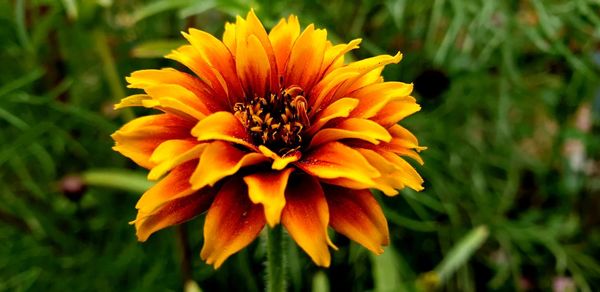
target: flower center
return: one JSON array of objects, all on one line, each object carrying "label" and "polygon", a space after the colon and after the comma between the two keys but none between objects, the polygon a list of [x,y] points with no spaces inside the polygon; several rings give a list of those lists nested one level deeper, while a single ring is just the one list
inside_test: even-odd
[{"label": "flower center", "polygon": [[297,86],[292,86],[282,90],[276,94],[272,93],[266,97],[255,96],[252,98],[246,98],[245,102],[236,103],[233,108],[235,116],[240,120],[247,130],[256,145],[264,145],[273,151],[283,156],[300,148],[302,144],[302,130],[310,125],[307,113],[307,102],[303,94],[303,90]]}]

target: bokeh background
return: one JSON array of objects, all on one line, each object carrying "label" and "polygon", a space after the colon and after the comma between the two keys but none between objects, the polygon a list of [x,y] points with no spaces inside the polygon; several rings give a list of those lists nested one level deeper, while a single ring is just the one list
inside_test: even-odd
[{"label": "bokeh background", "polygon": [[422,153],[426,165],[416,166],[426,180],[424,192],[405,191],[392,199],[376,194],[389,220],[392,244],[378,257],[339,235],[333,240],[341,249],[333,254],[332,268],[317,269],[303,252],[288,240],[287,267],[289,291],[406,291],[437,289],[448,291],[600,291],[600,2],[596,0],[547,0],[493,1],[475,0],[319,1],[161,0],[157,1],[75,0],[0,1],[0,291],[179,291],[263,291],[264,246],[259,240],[227,261],[217,272],[199,259],[203,216],[183,226],[160,231],[143,244],[136,242],[134,228],[126,223],[135,217],[134,204],[148,185],[143,170],[111,150],[110,134],[128,120],[144,111],[112,111],[112,103],[133,92],[125,87],[124,77],[134,70],[177,65],[160,57],[184,42],[179,32],[192,26],[220,36],[226,22],[253,7],[268,29],[288,13],[298,14],[303,27],[312,22],[328,30],[328,37],[336,43],[363,37],[361,48],[351,54],[355,59],[402,50],[405,59],[398,65],[388,66],[384,72],[386,79],[413,82],[422,111],[402,122],[430,149]]}]

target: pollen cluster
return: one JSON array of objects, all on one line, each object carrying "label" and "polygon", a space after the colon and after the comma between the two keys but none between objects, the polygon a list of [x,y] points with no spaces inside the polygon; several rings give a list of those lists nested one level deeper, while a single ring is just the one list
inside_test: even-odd
[{"label": "pollen cluster", "polygon": [[276,94],[272,93],[267,97],[254,96],[253,98],[246,98],[246,103],[239,102],[234,105],[234,115],[240,120],[247,130],[256,145],[264,145],[283,156],[302,147],[303,141],[302,135],[305,128],[309,126],[309,121],[306,108],[307,102],[302,89],[296,85],[282,90]]}]

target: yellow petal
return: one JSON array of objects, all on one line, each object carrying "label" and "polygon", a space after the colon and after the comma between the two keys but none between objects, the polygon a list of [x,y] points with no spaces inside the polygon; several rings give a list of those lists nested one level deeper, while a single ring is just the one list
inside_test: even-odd
[{"label": "yellow petal", "polygon": [[272,151],[267,147],[261,144],[258,148],[261,153],[270,158],[273,159],[272,169],[277,170],[282,170],[290,163],[297,161],[301,158],[301,151],[296,151],[289,154],[284,157],[279,156],[278,154]]},{"label": "yellow petal", "polygon": [[378,83],[363,87],[349,94],[351,96],[360,100],[359,104],[352,113],[352,117],[366,118],[370,118],[374,116],[383,109],[392,101],[397,100],[405,100],[414,102],[414,99],[408,95],[412,92],[413,85],[400,82],[385,82],[383,83]]},{"label": "yellow petal", "polygon": [[398,101],[393,101],[388,104],[371,119],[381,125],[385,127],[389,127],[397,123],[406,117],[413,114],[421,109],[420,105],[411,100],[400,100]]},{"label": "yellow petal", "polygon": [[365,158],[357,151],[339,142],[331,142],[319,146],[305,155],[302,159],[294,164],[302,170],[314,176],[324,179],[332,179],[343,178],[355,181],[367,185],[372,186],[376,183],[372,179],[381,175],[378,170],[371,166]]},{"label": "yellow petal", "polygon": [[[176,166],[191,160],[199,158],[201,154],[208,145],[204,143],[202,144],[197,144],[184,152],[180,153],[172,153],[171,158],[166,159],[161,162],[151,169],[147,176],[149,180],[156,180],[163,176],[166,173]],[[164,148],[172,147],[169,145]],[[166,155],[161,153],[160,155]]]},{"label": "yellow petal", "polygon": [[326,108],[318,113],[314,119],[315,122],[311,125],[307,131],[308,136],[313,136],[315,132],[319,130],[328,122],[333,119],[343,117],[348,117],[351,111],[358,105],[359,101],[353,98],[342,98],[327,106]]},{"label": "yellow petal", "polygon": [[196,167],[198,161],[189,161],[174,168],[171,172],[145,192],[137,202],[136,207],[140,212],[149,214],[156,210],[156,208],[161,206],[167,202],[175,199],[189,195],[195,192],[191,187],[188,181],[189,178]]},{"label": "yellow petal", "polygon": [[257,148],[251,143],[251,139],[245,128],[241,123],[232,113],[224,111],[215,113],[207,117],[196,124],[191,131],[192,136],[197,137],[198,141],[202,141],[219,140],[226,141],[242,145],[250,149],[257,151]]},{"label": "yellow petal", "polygon": [[226,22],[224,31],[222,39],[224,43],[234,57],[236,54],[236,26],[234,23]]},{"label": "yellow petal", "polygon": [[334,69],[339,68],[343,63],[345,54],[350,51],[358,48],[360,43],[361,43],[362,39],[356,39],[347,44],[340,44],[327,49],[324,56],[323,65],[319,76],[326,74]]},{"label": "yellow petal", "polygon": [[367,141],[374,144],[378,144],[380,141],[389,142],[392,138],[388,131],[380,125],[370,120],[354,118],[348,118],[329,128],[322,129],[315,134],[310,142],[309,149],[317,146],[326,143],[343,139],[359,139]]},{"label": "yellow petal", "polygon": [[293,168],[289,168],[282,171],[261,172],[243,177],[248,187],[248,192],[250,200],[255,204],[262,204],[264,209],[266,221],[272,227],[273,227],[280,222],[281,213],[285,205],[286,201],[284,195],[288,180]]},{"label": "yellow petal", "polygon": [[[346,97],[351,92],[363,86],[361,78],[372,72],[378,73],[375,75],[379,77],[380,69],[389,64],[398,63],[403,56],[399,53],[394,56],[386,55],[382,55],[361,60],[333,70],[323,78],[314,88],[310,96],[316,96],[309,101],[309,105],[313,108],[317,110],[342,97]],[[336,84],[332,89],[330,84]],[[357,86],[360,82],[361,86]]]},{"label": "yellow petal", "polygon": [[146,168],[153,168],[156,164],[150,160],[151,155],[158,146],[165,141],[173,139],[185,139],[191,137],[190,130],[193,124],[188,121],[171,114],[160,114],[147,116],[135,119],[126,124],[120,129],[113,134],[111,136],[116,143],[113,149],[119,152],[123,155],[131,159],[139,165]]},{"label": "yellow petal", "polygon": [[115,104],[114,108],[115,110],[128,107],[143,106],[143,101],[145,100],[149,100],[153,99],[149,96],[145,94],[136,94],[123,98],[119,103]]}]

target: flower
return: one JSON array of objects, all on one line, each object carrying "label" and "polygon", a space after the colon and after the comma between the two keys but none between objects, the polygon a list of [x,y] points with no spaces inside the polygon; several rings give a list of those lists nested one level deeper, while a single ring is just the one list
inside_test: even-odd
[{"label": "flower", "polygon": [[238,16],[235,23],[227,23],[222,41],[201,30],[191,29],[183,35],[191,44],[181,46],[166,57],[185,65],[193,74],[170,69],[134,71],[127,79],[130,88],[141,89],[145,92],[124,98],[115,108],[138,106],[156,109],[163,113],[134,119],[112,135],[116,143],[113,149],[149,170],[148,179],[159,181],[142,196],[136,206],[138,214],[134,222],[138,239],[144,241],[157,230],[187,221],[206,211],[202,259],[218,268],[228,257],[251,243],[267,224],[271,227],[281,223],[299,246],[320,266],[330,266],[329,246],[335,248],[327,233],[328,226],[379,255],[389,241],[388,226],[381,208],[368,189],[373,188],[391,196],[406,186],[416,190],[422,190],[422,178],[401,156],[409,157],[423,164],[417,152],[423,149],[412,134],[396,123],[420,109],[411,95],[412,83],[384,82],[380,74],[385,65],[400,62],[401,54],[383,55],[344,64],[344,54],[358,47],[361,40],[335,45],[328,41],[326,31],[310,25],[301,31],[297,16],[282,19],[268,34],[254,12],[250,11],[245,19]]}]

